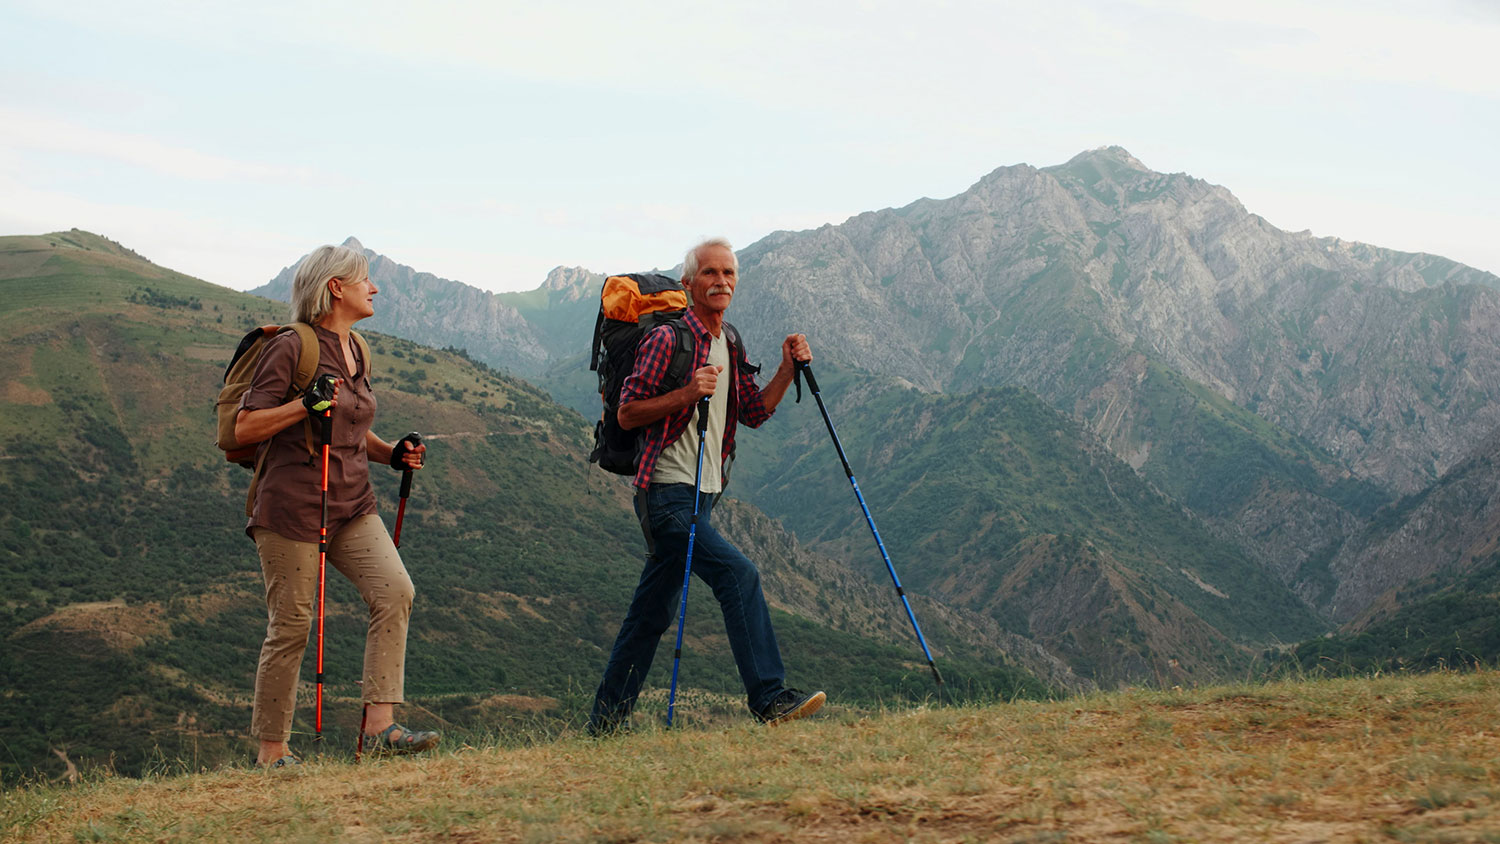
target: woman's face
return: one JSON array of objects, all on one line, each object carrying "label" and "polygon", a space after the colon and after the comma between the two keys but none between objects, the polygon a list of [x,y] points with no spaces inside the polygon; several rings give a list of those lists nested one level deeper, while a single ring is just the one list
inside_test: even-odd
[{"label": "woman's face", "polygon": [[373,298],[379,290],[371,279],[366,275],[356,280],[345,280],[335,279],[331,281],[336,307],[341,305],[349,310],[355,319],[362,319],[374,315]]}]

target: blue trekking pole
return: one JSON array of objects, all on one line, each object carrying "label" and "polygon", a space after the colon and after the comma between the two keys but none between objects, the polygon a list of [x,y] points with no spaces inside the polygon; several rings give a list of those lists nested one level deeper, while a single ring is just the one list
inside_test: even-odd
[{"label": "blue trekking pole", "polygon": [[837,435],[808,362],[796,361],[798,374],[805,376],[811,391],[814,396],[848,478],[871,530],[878,548],[893,581],[897,594],[904,606],[936,682],[940,688],[943,682],[915,616],[870,513]]},{"label": "blue trekking pole", "polygon": [[691,573],[691,566],[701,494],[701,478],[708,420],[709,399],[705,397],[698,402],[697,409],[698,416],[697,429],[700,440],[699,444],[695,483],[694,509],[691,517],[678,622],[668,709],[666,724],[672,726],[680,660],[682,651],[685,617]]}]

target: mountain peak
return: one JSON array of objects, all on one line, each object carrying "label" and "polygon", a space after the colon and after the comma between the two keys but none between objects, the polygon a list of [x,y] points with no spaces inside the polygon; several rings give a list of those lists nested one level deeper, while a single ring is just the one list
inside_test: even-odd
[{"label": "mountain peak", "polygon": [[340,245],[362,252],[366,251],[365,248],[361,242],[355,237],[351,235]]},{"label": "mountain peak", "polygon": [[1100,165],[1112,165],[1111,169],[1120,167],[1141,172],[1151,172],[1149,168],[1122,147],[1117,145],[1111,145],[1095,148],[1080,153],[1061,166],[1067,168],[1085,164]]},{"label": "mountain peak", "polygon": [[597,274],[593,273],[583,267],[575,267],[557,266],[548,273],[541,287],[548,290],[561,290],[568,289],[582,283],[589,283],[601,277]]}]

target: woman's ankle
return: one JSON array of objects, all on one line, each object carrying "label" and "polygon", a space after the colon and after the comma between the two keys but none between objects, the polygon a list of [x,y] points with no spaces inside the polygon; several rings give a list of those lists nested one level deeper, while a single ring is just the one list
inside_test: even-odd
[{"label": "woman's ankle", "polygon": [[395,723],[394,716],[394,704],[378,703],[366,703],[363,724],[363,731],[368,735],[377,735],[385,730]]},{"label": "woman's ankle", "polygon": [[291,754],[288,741],[279,742],[262,740],[259,744],[257,759],[257,764],[262,765],[270,764]]}]

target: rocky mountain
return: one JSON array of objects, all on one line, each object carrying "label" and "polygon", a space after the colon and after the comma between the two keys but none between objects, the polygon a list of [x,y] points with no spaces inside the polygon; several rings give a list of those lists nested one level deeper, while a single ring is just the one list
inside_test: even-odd
[{"label": "rocky mountain", "polygon": [[822,359],[855,369],[902,378],[924,390],[958,392],[990,385],[1023,385],[1086,422],[1122,459],[1189,506],[1318,606],[1330,601],[1336,578],[1326,567],[1342,543],[1385,501],[1428,485],[1500,424],[1499,278],[1443,259],[1281,231],[1243,208],[1227,190],[1185,175],[1154,173],[1119,147],[1083,153],[1061,167],[1001,167],[958,196],[869,213],[810,232],[778,232],[744,249],[736,316],[770,338],[797,327],[816,337]]},{"label": "rocky mountain", "polygon": [[[926,391],[961,392],[985,386],[1021,385],[1082,420],[1119,456],[1318,607],[1331,601],[1338,577],[1327,568],[1343,543],[1384,503],[1429,484],[1499,423],[1500,351],[1493,328],[1500,278],[1439,258],[1282,231],[1244,209],[1227,190],[1183,174],[1155,173],[1118,147],[1086,152],[1060,167],[1001,167],[958,196],[859,215],[842,224],[805,232],[779,232],[744,248],[735,317],[761,356],[774,353],[768,342],[794,329],[814,336],[820,359],[854,371],[901,379]],[[549,368],[542,383],[581,411],[592,406],[587,381],[575,359]],[[563,350],[586,346],[586,333],[575,324]]]},{"label": "rocky mountain", "polygon": [[1157,444],[1139,419],[1122,413],[1122,391],[1139,376],[1140,358],[1155,361],[1325,450],[1358,475],[1389,489],[1410,493],[1432,482],[1499,423],[1496,318],[1500,279],[1448,260],[1283,231],[1245,210],[1228,190],[1183,174],[1153,172],[1121,148],[1110,146],[1043,170],[1024,165],[998,169],[960,195],[867,214],[811,232],[778,232],[745,249],[741,306],[775,328],[811,323],[831,360],[908,379],[929,390],[964,390],[978,385],[1021,384],[1081,413],[1123,454],[1147,453]]},{"label": "rocky mountain", "polygon": [[1433,481],[1500,423],[1500,356],[1495,321],[1500,305],[1500,278],[1435,256],[1404,253],[1280,230],[1244,209],[1228,190],[1182,174],[1154,173],[1117,146],[1081,154],[1062,166],[1039,169],[1024,165],[998,169],[958,196],[860,215],[838,226],[769,236],[744,250],[740,307],[773,330],[804,324],[816,330],[826,356],[842,364],[902,377],[928,390],[961,390],[983,385],[1022,384],[1085,417],[1123,455],[1146,461],[1158,442],[1128,410],[1143,359],[1159,363],[1321,448],[1360,477],[1398,492],[1412,492]]},{"label": "rocky mountain", "polygon": [[[369,330],[390,333],[433,347],[463,349],[478,361],[522,375],[537,375],[554,352],[543,342],[526,317],[499,296],[462,283],[444,279],[396,262],[367,248],[351,236],[342,245],[361,251],[370,259],[370,276],[380,289],[376,314],[367,321]],[[265,285],[249,292],[281,301],[289,301],[292,283],[300,257]]]}]

